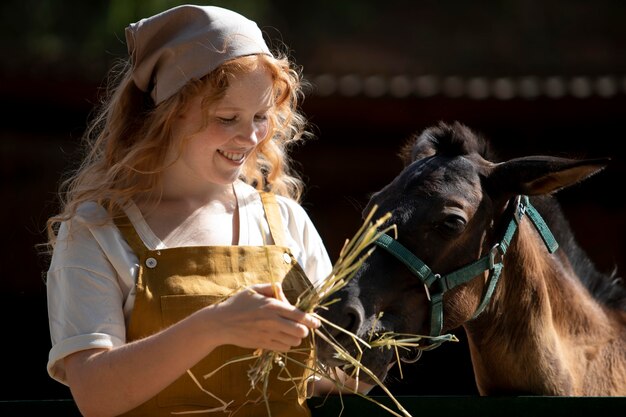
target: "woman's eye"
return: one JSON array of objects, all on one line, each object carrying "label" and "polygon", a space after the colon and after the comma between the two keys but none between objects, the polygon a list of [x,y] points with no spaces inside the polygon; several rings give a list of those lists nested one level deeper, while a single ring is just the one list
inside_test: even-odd
[{"label": "woman's eye", "polygon": [[236,116],[232,116],[234,117],[217,117],[217,118],[221,123],[228,124],[233,122],[236,121]]},{"label": "woman's eye", "polygon": [[261,114],[263,115],[256,115],[255,118],[256,121],[264,121],[268,120],[268,116],[265,114]]}]

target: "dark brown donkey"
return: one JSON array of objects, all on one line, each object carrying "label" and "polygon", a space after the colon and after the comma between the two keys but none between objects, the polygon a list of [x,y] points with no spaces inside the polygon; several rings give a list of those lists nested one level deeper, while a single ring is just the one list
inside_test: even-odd
[{"label": "dark brown donkey", "polygon": [[[544,156],[523,157],[499,163],[492,162],[487,143],[462,124],[440,124],[418,135],[403,151],[406,167],[395,179],[372,197],[364,214],[377,204],[379,215],[390,211],[398,230],[397,239],[386,235],[378,241],[378,247],[339,295],[340,300],[323,315],[361,337],[388,332],[439,335],[463,326],[467,335],[477,386],[482,395],[523,394],[578,396],[626,396],[626,289],[621,279],[598,272],[578,245],[552,193],[581,181],[605,167],[608,159],[576,160]],[[383,379],[394,358],[392,350],[365,350],[361,362]],[[319,358],[330,364],[341,365],[326,346],[319,345]],[[352,343],[344,334],[335,336],[349,351]]]}]

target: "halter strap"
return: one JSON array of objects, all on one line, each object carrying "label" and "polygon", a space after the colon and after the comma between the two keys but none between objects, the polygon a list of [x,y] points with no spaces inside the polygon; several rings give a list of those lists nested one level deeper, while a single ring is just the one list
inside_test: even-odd
[{"label": "halter strap", "polygon": [[487,254],[477,260],[443,276],[435,273],[422,261],[403,245],[387,234],[381,235],[375,242],[377,246],[382,247],[408,267],[411,272],[418,277],[425,287],[431,306],[431,336],[440,336],[443,326],[443,293],[461,284],[466,283],[485,271],[489,271],[486,288],[481,302],[472,318],[478,317],[489,303],[493,294],[503,267],[504,256],[518,228],[519,223],[526,214],[540,235],[549,252],[554,253],[558,248],[558,244],[549,228],[537,210],[530,203],[528,196],[517,196],[515,210],[511,219],[500,242],[495,244]]}]

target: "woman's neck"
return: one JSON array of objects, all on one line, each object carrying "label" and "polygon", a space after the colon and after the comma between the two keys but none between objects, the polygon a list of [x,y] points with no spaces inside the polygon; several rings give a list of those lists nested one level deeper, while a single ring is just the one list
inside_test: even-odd
[{"label": "woman's neck", "polygon": [[181,185],[181,191],[165,192],[157,204],[152,204],[139,200],[137,204],[151,230],[167,247],[188,246],[201,246],[234,245],[238,243],[239,235],[239,221],[237,201],[233,185],[206,187],[206,189],[195,193],[183,192],[185,187]]}]

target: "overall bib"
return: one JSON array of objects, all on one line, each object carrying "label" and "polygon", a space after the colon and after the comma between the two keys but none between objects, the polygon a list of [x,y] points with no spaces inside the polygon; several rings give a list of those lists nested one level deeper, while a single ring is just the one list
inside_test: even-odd
[{"label": "overall bib", "polygon": [[[153,250],[147,248],[130,222],[126,220],[117,223],[121,233],[140,260],[136,288],[136,299],[127,329],[127,342],[151,335],[208,305],[221,301],[243,287],[256,283],[281,282],[287,298],[293,303],[302,292],[312,286],[286,244],[279,210],[274,194],[261,193],[264,210],[275,245],[257,246],[224,246],[182,247]],[[218,411],[204,415],[247,417],[268,416],[261,390],[251,388],[246,372],[255,363],[253,359],[227,365],[207,380],[203,377],[232,359],[252,354],[254,350],[228,345],[217,348],[189,370],[204,389],[226,402],[232,402],[225,413]],[[221,407],[221,403],[200,389],[186,372],[155,397],[124,415],[129,416],[172,416],[172,412],[198,411]],[[306,384],[302,378],[311,374],[303,366],[288,361],[287,368],[289,375],[297,382],[280,380],[288,374],[283,371],[278,379],[279,366],[274,364],[267,391],[272,417],[309,417],[310,412],[306,404]],[[303,352],[289,352],[290,357],[310,367],[312,362],[311,338],[307,337],[297,349],[305,348]]]}]

